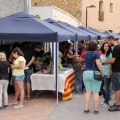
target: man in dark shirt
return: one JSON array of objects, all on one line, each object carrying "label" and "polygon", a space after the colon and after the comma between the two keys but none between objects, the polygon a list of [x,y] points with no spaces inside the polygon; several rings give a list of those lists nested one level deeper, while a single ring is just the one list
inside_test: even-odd
[{"label": "man in dark shirt", "polygon": [[108,110],[113,112],[114,111],[120,111],[120,44],[119,46],[116,40],[115,40],[113,36],[109,36],[108,39],[108,43],[110,46],[114,46],[112,56],[112,58],[102,63],[105,64],[112,64],[112,74],[111,78],[113,87],[113,89],[115,92],[115,99],[116,97],[115,103],[112,107],[111,105],[109,109],[108,107]]},{"label": "man in dark shirt", "polygon": [[30,46],[29,48],[29,43],[27,42],[25,42],[21,48],[22,52],[23,51],[25,59],[26,59],[26,64],[25,77],[25,81],[27,92],[27,100],[30,100],[31,99],[30,94],[31,87],[30,84],[31,80],[30,77],[32,73],[32,71],[33,63],[35,59],[35,55],[34,51]]}]

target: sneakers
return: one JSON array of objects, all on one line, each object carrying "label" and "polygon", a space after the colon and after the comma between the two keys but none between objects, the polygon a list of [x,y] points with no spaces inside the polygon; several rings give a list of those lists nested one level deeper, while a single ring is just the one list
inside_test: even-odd
[{"label": "sneakers", "polygon": [[4,108],[8,108],[8,105],[4,105]]},{"label": "sneakers", "polygon": [[[8,105],[4,105],[4,108],[8,108]],[[2,110],[2,107],[0,107],[0,110]]]},{"label": "sneakers", "polygon": [[111,105],[109,109],[108,107],[108,111],[112,112],[119,111],[120,111],[120,106],[119,106],[115,104],[112,106]]},{"label": "sneakers", "polygon": [[14,109],[17,109],[25,107],[22,105],[20,106],[14,106]]},{"label": "sneakers", "polygon": [[106,103],[102,102],[101,105],[105,104]]},{"label": "sneakers", "polygon": [[109,105],[106,103],[105,103],[101,106],[106,107]]}]

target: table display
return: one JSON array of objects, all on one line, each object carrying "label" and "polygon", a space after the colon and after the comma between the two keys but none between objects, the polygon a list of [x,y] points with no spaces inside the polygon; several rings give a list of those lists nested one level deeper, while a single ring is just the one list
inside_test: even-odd
[{"label": "table display", "polygon": [[[74,70],[72,69],[67,69],[64,71],[59,71],[58,80],[58,92],[62,93],[62,100],[67,100],[72,98],[72,91],[74,88]],[[54,79],[54,74],[41,74],[35,73],[31,75],[31,81],[32,91],[35,90],[47,90],[56,91],[56,81]]]}]

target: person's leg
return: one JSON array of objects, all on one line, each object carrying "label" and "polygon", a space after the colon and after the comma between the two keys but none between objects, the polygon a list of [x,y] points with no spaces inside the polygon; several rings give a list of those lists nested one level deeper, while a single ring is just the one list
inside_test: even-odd
[{"label": "person's leg", "polygon": [[100,89],[100,91],[102,94],[105,100],[105,96],[104,83],[104,79],[103,79]]},{"label": "person's leg", "polygon": [[92,85],[93,96],[94,106],[94,111],[98,111],[99,99],[99,93],[102,81],[98,81],[93,78]]},{"label": "person's leg", "polygon": [[27,84],[27,97],[29,98],[30,97],[31,85],[29,81]]},{"label": "person's leg", "polygon": [[110,100],[112,100],[113,90],[112,86],[112,82],[111,80],[110,87]]},{"label": "person's leg", "polygon": [[89,104],[91,95],[92,87],[92,83],[91,79],[93,76],[93,72],[91,71],[85,71],[83,74],[83,80],[86,90],[86,92],[84,96],[84,109],[87,110],[89,109]]},{"label": "person's leg", "polygon": [[104,81],[105,93],[105,103],[108,104],[109,104],[110,96],[110,86],[111,80],[106,77],[108,76],[104,76]]},{"label": "person's leg", "polygon": [[31,81],[30,77],[32,73],[32,69],[28,69],[30,70],[26,70],[25,75],[26,88],[27,92],[27,99],[30,100],[31,98],[30,91],[31,93]]},{"label": "person's leg", "polygon": [[120,105],[120,90],[119,90],[115,92],[115,97],[116,105]]},{"label": "person's leg", "polygon": [[20,94],[20,92],[17,84],[17,80],[14,80],[15,93],[15,95],[14,99],[12,103],[15,104],[13,103],[17,103],[17,100]]},{"label": "person's leg", "polygon": [[77,77],[75,77],[74,87],[74,91],[77,92]]},{"label": "person's leg", "polygon": [[20,92],[20,102],[18,106],[22,106],[23,105],[24,97],[24,82],[19,80],[15,81],[17,82],[17,85]]},{"label": "person's leg", "polygon": [[83,85],[82,80],[82,75],[80,75],[78,79],[79,79],[79,90],[81,94],[82,92],[82,83]]},{"label": "person's leg", "polygon": [[113,89],[115,92],[115,103],[112,107],[111,105],[109,109],[108,107],[108,111],[115,112],[116,111],[120,111],[120,105],[119,107],[120,103],[120,73],[118,72],[113,72],[112,75],[111,79],[112,81]]},{"label": "person's leg", "polygon": [[3,87],[3,83],[1,79],[0,82],[0,109],[2,106],[2,99]]},{"label": "person's leg", "polygon": [[6,80],[4,80],[3,88],[4,100],[4,105],[7,106],[8,104],[8,92],[7,94],[8,84],[9,82]]},{"label": "person's leg", "polygon": [[85,95],[84,96],[84,106],[85,110],[88,110],[89,108],[89,104],[91,95],[91,91],[86,91]]},{"label": "person's leg", "polygon": [[94,106],[94,110],[97,111],[98,111],[99,99],[99,92],[93,92],[93,96]]}]

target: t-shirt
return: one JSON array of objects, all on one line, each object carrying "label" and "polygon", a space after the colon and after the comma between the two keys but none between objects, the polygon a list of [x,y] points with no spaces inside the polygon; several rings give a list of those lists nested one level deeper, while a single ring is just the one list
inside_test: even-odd
[{"label": "t-shirt", "polygon": [[0,61],[0,80],[9,80],[9,78],[8,67],[10,67],[10,65],[8,61]]},{"label": "t-shirt", "polygon": [[115,62],[112,64],[112,72],[120,72],[120,45],[116,45],[113,49],[112,58],[116,58]]},{"label": "t-shirt", "polygon": [[[105,64],[104,66],[103,64],[104,75],[108,75],[109,71],[111,68],[110,69],[111,64]],[[100,56],[101,61],[104,62],[107,60],[110,60],[108,59],[112,58],[112,53],[109,53],[111,54],[107,57],[103,55]]]},{"label": "t-shirt", "polygon": [[[26,59],[26,64],[28,64],[32,58],[33,57],[35,57],[35,53],[33,49],[32,48],[28,46],[23,46],[25,47],[21,47],[22,52],[23,50],[25,61]],[[29,67],[29,69],[32,69],[32,63]]]},{"label": "t-shirt", "polygon": [[88,51],[86,50],[83,49],[83,50],[80,57],[82,59],[84,59],[84,54]]},{"label": "t-shirt", "polygon": [[[67,58],[67,63],[69,64],[73,64],[73,59],[71,58]],[[66,51],[66,56],[67,54],[71,55],[75,55],[75,50],[73,50],[73,54],[72,54],[68,51]]]},{"label": "t-shirt", "polygon": [[[84,57],[86,65],[85,69],[84,70],[84,71],[91,70],[99,71],[98,67],[97,66],[95,61],[96,59],[100,59],[100,57],[98,53],[99,52],[91,52],[89,51],[85,53]],[[93,63],[94,61],[94,65]],[[93,66],[94,66],[94,67],[93,68]]]},{"label": "t-shirt", "polygon": [[42,50],[39,52],[35,51],[35,58],[39,57],[42,58],[44,53],[44,51]]},{"label": "t-shirt", "polygon": [[24,63],[24,68],[22,69],[13,69],[12,75],[15,76],[19,76],[24,75],[24,69],[26,65],[26,61],[24,57],[23,56],[19,56],[14,62],[14,66],[19,66],[19,62],[23,61]]}]

